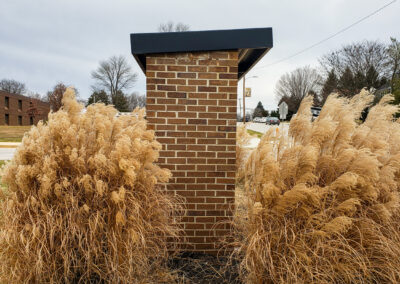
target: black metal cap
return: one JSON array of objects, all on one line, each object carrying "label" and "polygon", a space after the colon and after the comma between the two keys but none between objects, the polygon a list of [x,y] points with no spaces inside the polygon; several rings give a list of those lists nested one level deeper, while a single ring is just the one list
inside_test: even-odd
[{"label": "black metal cap", "polygon": [[130,35],[132,53],[144,73],[146,70],[146,54],[185,52],[206,51],[239,50],[238,77],[239,79],[251,69],[273,46],[272,28],[252,28],[250,29],[216,30],[204,31],[173,32],[163,33],[138,33]]}]

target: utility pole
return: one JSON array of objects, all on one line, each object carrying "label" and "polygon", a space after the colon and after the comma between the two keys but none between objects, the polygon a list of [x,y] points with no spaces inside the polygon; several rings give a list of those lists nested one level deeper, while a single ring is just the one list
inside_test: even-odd
[{"label": "utility pole", "polygon": [[243,122],[245,125],[246,121],[246,117],[245,106],[245,74],[243,77]]},{"label": "utility pole", "polygon": [[243,99],[239,98],[238,97],[239,103],[240,112],[238,113],[242,114],[242,110],[241,101]]},{"label": "utility pole", "polygon": [[[243,122],[245,125],[246,121],[246,117],[245,102],[245,90],[246,92],[245,83],[245,74],[243,77]],[[256,76],[253,76],[249,77],[249,79],[254,78],[259,78]]]}]

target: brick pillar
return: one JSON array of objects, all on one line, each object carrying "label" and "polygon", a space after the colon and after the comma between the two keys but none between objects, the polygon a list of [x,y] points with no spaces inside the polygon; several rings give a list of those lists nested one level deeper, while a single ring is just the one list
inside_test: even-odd
[{"label": "brick pillar", "polygon": [[237,94],[238,51],[212,51],[210,52],[176,53],[170,53],[151,55],[146,55],[147,99],[147,118],[149,122],[149,127],[155,130],[157,139],[162,145],[162,150],[160,154],[159,165],[172,171],[173,176],[166,188],[185,199],[186,213],[182,223],[186,236],[182,249],[201,252],[214,253],[218,250],[217,238],[229,232],[229,225],[225,224],[220,225],[216,223],[231,220],[235,191],[236,112]]}]

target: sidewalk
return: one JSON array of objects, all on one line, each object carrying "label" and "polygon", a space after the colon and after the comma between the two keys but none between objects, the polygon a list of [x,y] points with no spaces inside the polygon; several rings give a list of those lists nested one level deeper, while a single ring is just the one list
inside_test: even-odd
[{"label": "sidewalk", "polygon": [[0,142],[0,148],[17,148],[21,143],[22,142]]}]

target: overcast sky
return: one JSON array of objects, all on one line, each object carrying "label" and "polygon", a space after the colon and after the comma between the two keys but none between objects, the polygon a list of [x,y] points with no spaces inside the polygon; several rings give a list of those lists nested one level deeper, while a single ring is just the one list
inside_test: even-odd
[{"label": "overcast sky", "polygon": [[[277,1],[255,0],[238,1],[234,0],[203,0],[199,1],[181,0],[148,0],[144,1],[126,0],[0,0],[0,79],[7,78],[24,82],[29,90],[44,94],[58,82],[63,82],[78,88],[82,97],[87,98],[91,91],[90,86],[93,82],[89,73],[96,68],[99,61],[114,55],[122,55],[126,56],[134,71],[139,74],[139,80],[131,91],[145,92],[145,77],[130,53],[129,33],[156,32],[159,24],[171,20],[188,24],[191,30],[199,30],[268,27],[273,27],[274,47],[253,69],[247,76],[259,76],[246,81],[248,87],[252,87],[252,98],[247,99],[247,106],[253,107],[261,100],[266,109],[274,109],[277,103],[274,92],[275,84],[281,75],[303,65],[318,67],[318,57],[345,44],[366,39],[387,42],[391,36],[400,39],[400,0],[396,2],[372,17],[334,38],[292,59],[267,68],[259,68],[296,52],[334,33],[391,1],[369,0],[306,0],[298,1],[281,0]],[[242,89],[239,83],[239,95]]]}]

